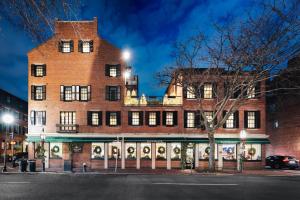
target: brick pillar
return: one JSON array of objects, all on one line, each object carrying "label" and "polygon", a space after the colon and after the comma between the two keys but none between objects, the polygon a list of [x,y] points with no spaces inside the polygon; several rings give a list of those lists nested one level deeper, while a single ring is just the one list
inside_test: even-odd
[{"label": "brick pillar", "polygon": [[34,155],[35,151],[34,146],[34,142],[29,142],[28,147],[28,158],[30,159],[34,159]]},{"label": "brick pillar", "polygon": [[167,169],[170,170],[171,168],[171,152],[172,146],[171,148],[171,143],[167,143]]},{"label": "brick pillar", "polygon": [[156,144],[155,143],[151,143],[151,151],[152,165],[152,169],[155,169],[156,168],[155,163],[155,159],[156,159],[155,155],[156,151]]},{"label": "brick pillar", "polygon": [[197,142],[195,145],[195,159],[194,157],[195,161],[195,168],[198,168],[199,166],[199,145]]},{"label": "brick pillar", "polygon": [[124,139],[123,137],[121,144],[121,169],[125,169],[125,144]]},{"label": "brick pillar", "polygon": [[217,170],[222,171],[223,169],[223,159],[222,155],[223,151],[223,147],[222,144],[218,144],[217,146],[217,150],[218,154],[217,153],[218,157],[218,163]]},{"label": "brick pillar", "polygon": [[136,162],[137,160],[136,165],[136,169],[140,169],[140,164],[141,150],[141,143],[137,143],[136,154],[137,152],[137,158]]},{"label": "brick pillar", "polygon": [[108,143],[104,143],[104,169],[108,169]]}]

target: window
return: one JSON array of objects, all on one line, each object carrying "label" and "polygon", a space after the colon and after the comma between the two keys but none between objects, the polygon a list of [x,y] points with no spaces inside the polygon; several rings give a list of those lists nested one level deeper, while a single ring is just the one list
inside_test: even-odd
[{"label": "window", "polygon": [[151,150],[151,143],[141,143],[141,159],[144,160],[151,160],[152,155]]},{"label": "window", "polygon": [[135,160],[136,158],[136,143],[125,143],[125,150],[126,148],[125,154],[125,158],[129,160]]},{"label": "window", "polygon": [[151,126],[155,126],[156,124],[156,112],[149,112],[149,125]]},{"label": "window", "polygon": [[172,126],[173,124],[173,113],[171,112],[167,112],[166,115],[166,125]]},{"label": "window", "polygon": [[88,114],[87,118],[88,122],[87,124],[91,126],[98,126],[102,125],[102,112],[100,111],[88,111],[87,114]]},{"label": "window", "polygon": [[213,112],[211,111],[205,111],[204,114],[206,117],[207,121],[209,125],[209,126],[213,126],[213,120],[212,122],[213,118]]},{"label": "window", "polygon": [[208,83],[204,84],[204,93],[203,98],[208,99],[214,98],[213,97],[213,88],[212,84]]},{"label": "window", "polygon": [[222,147],[222,156],[224,160],[236,160],[236,144],[223,144]]},{"label": "window", "polygon": [[106,86],[106,100],[113,101],[121,100],[120,99],[120,90],[121,92],[120,86]]},{"label": "window", "polygon": [[261,154],[261,144],[245,144],[245,159],[248,160],[260,160],[262,159]]},{"label": "window", "polygon": [[61,159],[62,157],[62,143],[50,143],[50,158],[53,159]]},{"label": "window", "polygon": [[108,147],[109,146],[108,158],[111,159],[121,159],[121,142],[111,142],[113,143],[109,143]]},{"label": "window", "polygon": [[171,143],[171,160],[181,160],[181,143]]},{"label": "window", "polygon": [[163,125],[168,126],[176,126],[177,124],[177,111],[164,111],[163,114]]},{"label": "window", "polygon": [[79,40],[78,43],[78,51],[84,53],[94,52],[93,51],[93,41],[91,40]]},{"label": "window", "polygon": [[72,86],[61,86],[60,93],[60,97],[61,101],[90,101],[91,99],[91,86],[84,86],[74,85]]},{"label": "window", "polygon": [[109,126],[117,126],[121,125],[121,113],[120,111],[114,112],[107,111],[106,114],[106,125]]},{"label": "window", "polygon": [[111,77],[117,77],[121,75],[121,66],[120,64],[112,65],[106,64],[105,67],[105,75]]},{"label": "window", "polygon": [[129,111],[128,114],[128,124],[131,125],[136,126],[143,125],[143,112],[141,111],[132,111],[134,112]]},{"label": "window", "polygon": [[250,98],[254,98],[255,96],[255,87],[251,86],[247,88],[247,97]]},{"label": "window", "polygon": [[31,76],[40,77],[46,76],[46,66],[45,64],[39,65],[32,64],[31,67]]},{"label": "window", "polygon": [[[198,144],[199,146],[199,160],[207,160],[209,159],[210,147],[208,143],[200,143]],[[218,146],[219,145],[215,144],[215,159],[217,159],[218,151]]]},{"label": "window", "polygon": [[187,89],[187,99],[195,99],[196,97],[195,93],[195,89],[191,86],[190,85]]},{"label": "window", "polygon": [[[230,114],[223,126],[223,128],[239,128],[239,113],[240,112],[236,111],[235,112]],[[223,117],[225,117],[225,116],[227,112],[228,111],[224,111],[223,113]]]},{"label": "window", "polygon": [[256,128],[254,129],[260,128],[260,111],[245,111],[244,114],[244,124],[245,122],[244,127],[247,128]]},{"label": "window", "polygon": [[91,158],[94,159],[104,159],[104,143],[92,143],[91,146],[92,147],[91,150],[92,151],[91,154]]},{"label": "window", "polygon": [[186,112],[186,127],[189,128],[194,128],[195,126],[195,112]]},{"label": "window", "polygon": [[59,43],[59,52],[68,53],[73,52],[74,46],[73,40],[61,40]]},{"label": "window", "polygon": [[156,143],[156,160],[166,160],[166,143]]},{"label": "window", "polygon": [[36,86],[32,85],[31,88],[31,99],[34,100],[45,100],[46,98],[46,88],[45,84],[44,86]]},{"label": "window", "polygon": [[76,131],[76,126],[74,126],[76,123],[76,112],[70,111],[61,111],[60,114],[60,124],[63,125],[67,125],[65,126],[61,126],[60,129],[62,131]]},{"label": "window", "polygon": [[140,112],[132,112],[132,125],[139,125],[140,124],[139,113]]},{"label": "window", "polygon": [[31,125],[38,125],[36,126],[46,125],[46,111],[31,111],[30,116]]}]

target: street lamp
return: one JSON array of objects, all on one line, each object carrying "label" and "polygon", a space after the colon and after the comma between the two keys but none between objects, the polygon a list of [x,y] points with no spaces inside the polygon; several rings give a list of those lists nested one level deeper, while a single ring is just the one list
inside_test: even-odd
[{"label": "street lamp", "polygon": [[12,124],[14,122],[14,118],[12,114],[8,113],[4,113],[6,114],[3,114],[2,119],[3,122],[6,126],[5,142],[4,149],[4,166],[2,172],[7,172],[6,160],[7,148],[7,140],[8,130],[8,126]]},{"label": "street lamp", "polygon": [[247,134],[246,129],[245,131],[244,129],[240,131],[240,138],[241,142],[240,151],[240,172],[244,171],[243,170],[243,158],[245,157],[244,153],[245,155],[245,145],[247,137]]},{"label": "street lamp", "polygon": [[129,62],[131,58],[131,54],[130,50],[126,49],[124,50],[123,50],[122,54],[122,58],[125,62]]},{"label": "street lamp", "polygon": [[[42,172],[45,172],[45,150],[44,145],[46,137],[44,134],[42,134],[40,135],[42,147],[42,155],[43,153],[42,158]],[[44,133],[44,128],[43,131]]]}]

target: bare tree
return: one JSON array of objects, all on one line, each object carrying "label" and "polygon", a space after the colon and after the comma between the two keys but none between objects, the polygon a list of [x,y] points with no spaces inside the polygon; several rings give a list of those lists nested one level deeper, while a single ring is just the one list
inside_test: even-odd
[{"label": "bare tree", "polygon": [[[216,33],[212,38],[205,37],[205,33],[199,33],[185,41],[178,42],[175,46],[173,55],[175,60],[173,67],[167,67],[161,72],[157,74],[160,83],[164,85],[174,84],[183,88],[184,93],[194,97],[197,101],[196,109],[199,110],[199,116],[195,119],[200,121],[199,128],[202,128],[208,135],[210,149],[209,158],[209,171],[215,171],[215,161],[214,157],[215,147],[215,134],[218,129],[226,124],[226,120],[231,116],[242,106],[247,104],[251,98],[264,98],[266,94],[275,90],[279,90],[284,88],[267,88],[265,82],[281,75],[285,63],[299,53],[300,47],[300,23],[299,19],[300,3],[298,0],[293,1],[276,1],[272,4],[264,3],[255,8],[255,12],[249,14],[241,20],[224,25],[216,24],[214,26]],[[284,70],[286,75],[286,70],[291,70],[300,71],[299,67]],[[205,112],[208,108],[213,112]],[[208,102],[206,98],[212,98]],[[205,92],[206,88],[209,92]]]},{"label": "bare tree", "polygon": [[80,0],[0,0],[0,16],[5,19],[10,23],[18,28],[25,30],[35,41],[40,42],[45,42],[48,38],[54,34],[54,23],[57,18],[67,20],[77,20],[78,15],[80,6]]}]

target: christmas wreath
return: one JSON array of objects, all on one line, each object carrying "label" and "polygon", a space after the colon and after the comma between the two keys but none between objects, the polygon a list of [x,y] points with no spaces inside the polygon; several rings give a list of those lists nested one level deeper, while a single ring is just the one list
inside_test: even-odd
[{"label": "christmas wreath", "polygon": [[205,152],[207,154],[211,153],[210,152],[210,147],[206,147]]},{"label": "christmas wreath", "polygon": [[252,156],[255,155],[256,151],[256,149],[252,147],[248,150],[248,154]]},{"label": "christmas wreath", "polygon": [[101,154],[102,150],[100,146],[97,146],[95,147],[93,152],[97,154]]},{"label": "christmas wreath", "polygon": [[55,145],[52,149],[53,154],[54,153],[58,153],[60,149],[59,146]]},{"label": "christmas wreath", "polygon": [[146,146],[143,148],[143,153],[146,154],[150,153],[150,147]]},{"label": "christmas wreath", "polygon": [[133,147],[129,147],[127,150],[127,151],[129,154],[133,154],[135,150],[134,149]]},{"label": "christmas wreath", "polygon": [[112,152],[113,154],[117,154],[118,152],[118,148],[115,146],[112,147]]},{"label": "christmas wreath", "polygon": [[158,148],[158,153],[160,154],[164,154],[165,152],[165,147],[162,147],[162,146]]},{"label": "christmas wreath", "polygon": [[173,150],[174,153],[176,154],[180,154],[181,151],[179,147],[175,147]]}]

